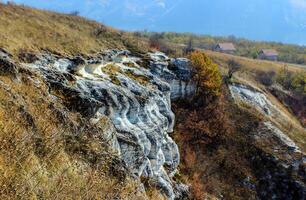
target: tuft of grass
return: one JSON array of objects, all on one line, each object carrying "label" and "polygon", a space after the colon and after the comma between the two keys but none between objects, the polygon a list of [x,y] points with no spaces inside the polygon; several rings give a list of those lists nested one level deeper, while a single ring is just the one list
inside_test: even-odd
[{"label": "tuft of grass", "polygon": [[117,65],[113,64],[108,64],[101,69],[104,73],[108,74],[110,78],[112,83],[116,85],[120,85],[121,83],[119,79],[117,77],[117,73],[121,73],[121,71],[119,67]]},{"label": "tuft of grass", "polygon": [[149,84],[149,78],[145,76],[141,75],[134,74],[133,72],[129,71],[128,71],[124,73],[126,75],[130,78],[138,82],[142,85],[146,85]]}]

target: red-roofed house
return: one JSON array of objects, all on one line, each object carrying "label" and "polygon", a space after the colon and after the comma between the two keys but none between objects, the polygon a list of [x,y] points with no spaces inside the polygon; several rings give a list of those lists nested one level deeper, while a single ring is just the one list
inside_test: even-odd
[{"label": "red-roofed house", "polygon": [[259,54],[259,59],[271,60],[272,61],[277,61],[278,57],[278,54],[276,50],[272,49],[264,49],[260,51]]},{"label": "red-roofed house", "polygon": [[219,52],[232,54],[235,53],[236,49],[233,43],[221,43],[217,44],[214,50]]}]

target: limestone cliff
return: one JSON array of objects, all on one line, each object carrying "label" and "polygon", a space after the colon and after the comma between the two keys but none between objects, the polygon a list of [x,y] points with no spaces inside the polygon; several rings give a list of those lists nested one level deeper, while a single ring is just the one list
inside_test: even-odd
[{"label": "limestone cliff", "polygon": [[92,124],[97,124],[102,118],[108,117],[114,125],[116,131],[116,135],[111,135],[113,148],[124,161],[132,173],[140,177],[147,178],[163,191],[170,200],[187,192],[188,188],[181,184],[176,183],[171,179],[175,174],[180,161],[178,147],[169,135],[173,130],[175,117],[171,109],[171,100],[193,95],[194,87],[191,78],[192,72],[187,59],[170,59],[162,53],[151,53],[146,56],[146,61],[142,58],[132,56],[128,51],[110,50],[90,58],[58,58],[50,54],[41,54],[36,61],[32,63],[23,64],[24,67],[33,71],[39,72],[48,85],[55,98],[60,98],[69,109],[80,113],[90,120]]}]

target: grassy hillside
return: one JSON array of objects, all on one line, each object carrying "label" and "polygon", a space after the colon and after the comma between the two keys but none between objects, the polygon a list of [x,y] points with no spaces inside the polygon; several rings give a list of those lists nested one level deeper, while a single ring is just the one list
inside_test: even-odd
[{"label": "grassy hillside", "polygon": [[[0,47],[4,48],[16,56],[24,52],[37,52],[42,50],[46,50],[63,55],[88,54],[96,52],[103,49],[118,48],[120,49],[125,48],[135,51],[145,51],[146,47],[140,42],[135,42],[130,34],[118,31],[94,21],[89,20],[82,17],[62,14],[46,11],[39,10],[23,6],[10,5],[0,4]],[[141,49],[137,47],[141,45]]]},{"label": "grassy hillside", "polygon": [[[109,148],[110,144],[104,137],[103,133],[112,129],[112,123],[106,119],[99,121],[99,125],[92,125],[89,120],[74,112],[69,111],[58,98],[54,98],[43,78],[34,72],[24,68],[18,64],[18,58],[23,59],[28,53],[33,54],[43,51],[47,51],[64,56],[70,56],[80,54],[91,54],[102,50],[115,48],[128,49],[134,52],[147,51],[146,46],[140,42],[136,42],[130,34],[118,31],[93,21],[77,16],[73,16],[34,9],[24,6],[0,4],[0,47],[14,55],[11,61],[1,59],[0,76],[0,199],[147,199],[146,194],[139,189],[140,181],[132,177],[126,167],[116,154]],[[149,196],[164,198],[159,193],[153,189],[147,192]]]},{"label": "grassy hillside", "polygon": [[[306,67],[302,65],[291,64],[276,62],[257,60],[252,59],[243,57],[220,53],[207,50],[204,52],[216,63],[217,63],[224,75],[228,74],[227,73],[228,67],[228,61],[233,60],[241,66],[241,68],[235,75],[233,81],[239,83],[252,86],[266,92],[266,93],[276,106],[278,106],[288,117],[285,121],[283,118],[271,120],[278,120],[278,123],[281,125],[285,132],[299,144],[304,148],[306,144],[305,130],[300,123],[296,118],[297,113],[295,113],[292,111],[290,106],[283,102],[268,91],[270,87],[266,85],[261,82],[262,79],[267,79],[271,81],[271,85],[275,84],[279,84],[275,79],[278,74],[286,67],[289,73],[303,76],[306,81]],[[302,105],[305,98],[305,93],[297,93],[296,92],[292,89],[287,89],[292,93],[296,93],[296,94],[293,96],[298,96],[298,102]],[[302,114],[303,120],[305,119],[305,114]],[[301,107],[298,109],[302,110],[305,108]]]}]

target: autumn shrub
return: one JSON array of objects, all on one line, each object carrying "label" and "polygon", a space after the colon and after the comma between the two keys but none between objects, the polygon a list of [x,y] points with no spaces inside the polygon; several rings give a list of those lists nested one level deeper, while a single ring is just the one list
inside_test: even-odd
[{"label": "autumn shrub", "polygon": [[214,63],[212,61],[206,54],[199,51],[194,51],[189,56],[193,67],[196,72],[194,76],[194,78],[197,84],[197,93],[200,94],[204,94],[209,95],[216,96],[220,95],[220,90],[222,81],[221,74],[219,70],[217,65]]},{"label": "autumn shrub", "polygon": [[291,84],[293,73],[289,71],[287,66],[285,66],[279,71],[278,72],[275,79],[277,83],[278,83],[284,87],[285,89],[289,90],[291,88]]},{"label": "autumn shrub", "polygon": [[161,35],[157,33],[156,33],[152,35],[151,36],[149,39],[149,45],[151,48],[159,50],[161,45]]},{"label": "autumn shrub", "polygon": [[306,95],[306,72],[298,72],[294,73],[289,71],[287,67],[286,66],[276,74],[276,82],[283,86],[286,89],[296,93],[303,96]]}]

